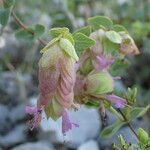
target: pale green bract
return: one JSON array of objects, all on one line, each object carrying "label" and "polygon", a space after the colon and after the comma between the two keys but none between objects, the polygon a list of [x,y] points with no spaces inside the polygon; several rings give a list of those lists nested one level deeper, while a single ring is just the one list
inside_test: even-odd
[{"label": "pale green bract", "polygon": [[106,34],[105,34],[108,39],[114,43],[120,44],[122,42],[122,38],[121,37],[117,32],[113,31],[107,31]]},{"label": "pale green bract", "polygon": [[70,41],[64,38],[61,38],[59,44],[61,48],[62,49],[70,56],[74,59],[76,60],[74,61],[78,61],[79,59],[77,55],[74,47]]},{"label": "pale green bract", "polygon": [[108,72],[98,72],[100,73],[96,73],[88,76],[87,79],[87,86],[88,84],[87,92],[91,94],[97,94],[95,95],[104,94],[110,92],[112,92],[114,88],[113,78],[112,78]]}]

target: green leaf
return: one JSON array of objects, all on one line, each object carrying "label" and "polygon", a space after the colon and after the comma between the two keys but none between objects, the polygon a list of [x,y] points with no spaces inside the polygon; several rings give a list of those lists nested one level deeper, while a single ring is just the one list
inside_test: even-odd
[{"label": "green leaf", "polygon": [[9,8],[14,5],[15,1],[16,0],[3,0],[4,4],[4,8]]},{"label": "green leaf", "polygon": [[76,60],[77,62],[79,59],[77,55],[74,47],[70,41],[64,38],[61,38],[59,43],[61,48],[70,56]]},{"label": "green leaf", "polygon": [[101,28],[101,26],[109,29],[113,26],[113,23],[111,19],[107,17],[101,16],[94,16],[96,17],[92,17],[88,19],[89,24],[93,26],[96,31],[98,29]]},{"label": "green leaf", "polygon": [[148,106],[144,108],[138,107],[136,107],[131,110],[129,119],[132,120],[142,116],[150,109],[150,105],[148,105]]},{"label": "green leaf", "polygon": [[113,30],[117,32],[122,32],[123,31],[127,33],[129,32],[127,30],[124,26],[120,25],[117,24],[113,26]]},{"label": "green leaf", "polygon": [[41,36],[44,32],[45,31],[45,27],[42,25],[38,24],[34,26],[34,37],[37,38]]},{"label": "green leaf", "polygon": [[[31,41],[34,39],[34,34],[30,34],[26,29],[22,29],[18,30],[15,34],[16,38],[20,39],[24,39],[28,41],[32,40]],[[27,28],[32,31],[34,31],[30,28]]]},{"label": "green leaf", "polygon": [[16,32],[16,34],[15,34],[18,39],[24,39],[30,41],[28,40],[32,40],[39,37],[43,34],[45,30],[44,26],[43,26],[39,24],[36,25],[31,27],[29,27],[26,29],[21,29]]},{"label": "green leaf", "polygon": [[42,53],[47,50],[57,42],[59,41],[60,37],[58,37],[53,39],[39,52]]},{"label": "green leaf", "polygon": [[68,34],[69,33],[69,29],[65,27],[61,28],[57,27],[58,28],[53,28],[49,31],[50,35],[54,38],[59,36],[60,35]]},{"label": "green leaf", "polygon": [[102,40],[102,41],[104,48],[104,52],[107,54],[111,53],[112,55],[116,56],[117,55],[118,57],[119,53],[119,44],[114,43],[107,38],[105,36]]},{"label": "green leaf", "polygon": [[59,104],[54,100],[53,100],[47,105],[49,106],[46,106],[44,110],[46,114],[47,118],[48,120],[48,118],[52,118],[53,120],[57,120],[61,115],[61,113],[63,109],[60,104]]},{"label": "green leaf", "polygon": [[71,33],[66,33],[63,37],[67,39],[74,45],[75,44],[74,41],[73,37]]},{"label": "green leaf", "polygon": [[82,33],[87,36],[89,36],[91,32],[91,26],[87,26],[80,28],[74,32],[74,34],[78,33]]},{"label": "green leaf", "polygon": [[113,31],[107,31],[106,34],[106,36],[111,42],[119,44],[122,42],[122,38],[121,37],[117,32]]},{"label": "green leaf", "polygon": [[115,123],[107,127],[102,130],[100,136],[103,138],[108,138],[114,135],[122,126],[126,124],[125,122],[116,121]]},{"label": "green leaf", "polygon": [[5,9],[1,8],[3,9],[0,9],[0,23],[2,26],[6,26],[7,22],[8,22],[11,9],[9,8]]},{"label": "green leaf", "polygon": [[88,48],[89,48],[95,44],[95,41],[87,36],[81,33],[77,33],[73,35],[73,36],[75,43],[75,48],[76,50],[81,52],[82,51]]}]

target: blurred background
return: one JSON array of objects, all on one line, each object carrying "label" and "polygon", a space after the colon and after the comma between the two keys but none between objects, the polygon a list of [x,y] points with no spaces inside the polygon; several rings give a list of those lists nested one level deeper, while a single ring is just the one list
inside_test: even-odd
[{"label": "blurred background", "polygon": [[[39,52],[42,46],[38,41],[29,36],[23,37],[19,36],[15,37],[15,32],[20,28],[15,21],[13,17],[10,17],[8,25],[4,28],[0,25],[0,150],[32,150],[34,147],[37,150],[97,150],[110,150],[111,142],[117,142],[117,135],[122,133],[129,142],[136,143],[136,139],[131,133],[130,129],[126,126],[120,129],[116,135],[108,139],[103,139],[98,136],[103,127],[98,111],[94,109],[90,109],[83,107],[76,113],[71,112],[72,121],[73,120],[80,123],[80,128],[72,130],[64,139],[61,134],[61,130],[60,121],[56,122],[49,120],[43,119],[40,127],[31,131],[28,128],[27,124],[28,116],[24,114],[24,109],[27,104],[35,104],[38,96],[38,80],[37,76],[38,70],[38,61],[40,57],[40,53]],[[115,72],[123,78],[117,85],[122,91],[128,87],[138,87],[138,106],[147,106],[150,102],[150,0],[37,0],[16,0],[14,10],[17,15],[28,27],[38,23],[44,25],[46,29],[42,37],[45,41],[49,41],[51,38],[47,31],[53,27],[68,27],[72,33],[74,30],[87,24],[86,20],[89,17],[97,15],[104,15],[110,17],[114,22],[125,26],[135,41],[141,53],[140,55],[129,58],[130,64],[119,69]],[[135,129],[142,127],[150,133],[150,127],[149,123],[150,119],[150,111],[142,117],[137,119],[132,123]],[[116,118],[108,112],[108,116],[107,125],[112,124]],[[2,4],[0,0],[0,5]]]}]

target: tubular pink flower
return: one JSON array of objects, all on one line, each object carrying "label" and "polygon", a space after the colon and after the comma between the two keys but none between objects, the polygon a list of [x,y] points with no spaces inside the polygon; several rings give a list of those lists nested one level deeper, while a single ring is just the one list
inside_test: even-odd
[{"label": "tubular pink flower", "polygon": [[113,94],[109,95],[106,95],[105,98],[112,103],[118,108],[124,108],[126,103],[127,103],[126,100]]},{"label": "tubular pink flower", "polygon": [[99,55],[97,56],[96,57],[94,61],[93,61],[95,69],[98,71],[100,71],[108,68],[114,61],[112,58],[107,58],[107,57],[103,55]]},{"label": "tubular pink flower", "polygon": [[67,132],[73,128],[74,127],[79,127],[79,125],[75,123],[73,123],[71,122],[68,114],[66,110],[64,110],[62,116],[62,132],[65,137],[66,133]]},{"label": "tubular pink flower", "polygon": [[31,130],[34,128],[38,127],[39,123],[40,125],[41,119],[42,108],[33,107],[27,106],[26,105],[25,111],[27,114],[32,115],[33,115],[33,119],[32,119],[28,122],[29,124],[29,126]]}]

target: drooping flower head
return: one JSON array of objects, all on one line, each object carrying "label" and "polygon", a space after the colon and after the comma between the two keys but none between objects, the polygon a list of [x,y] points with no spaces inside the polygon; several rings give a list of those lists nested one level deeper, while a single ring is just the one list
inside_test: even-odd
[{"label": "drooping flower head", "polygon": [[[74,93],[73,89],[75,82],[76,75],[75,68],[75,64],[78,60],[78,57],[75,51],[75,49],[73,45],[73,41],[70,40],[71,34],[70,34],[68,29],[66,28],[56,28],[51,31],[57,35],[50,43],[48,43],[46,47],[41,50],[42,56],[40,60],[39,61],[39,85],[40,95],[38,103],[38,106],[42,106],[47,116],[47,118],[51,117],[52,119],[56,119],[62,116],[63,116],[65,109],[67,109],[71,108],[74,104],[73,99],[74,101]],[[38,115],[34,115],[36,119],[36,117]]]}]

